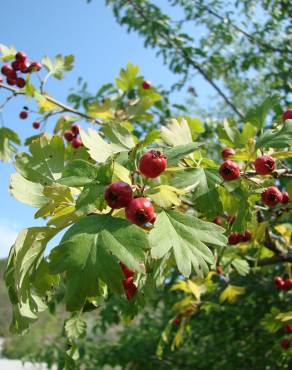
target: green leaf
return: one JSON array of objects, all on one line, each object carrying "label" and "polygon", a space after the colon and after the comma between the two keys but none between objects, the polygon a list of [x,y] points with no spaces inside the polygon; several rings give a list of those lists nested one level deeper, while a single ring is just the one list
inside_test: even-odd
[{"label": "green leaf", "polygon": [[139,79],[138,75],[139,71],[139,67],[132,64],[133,63],[128,63],[126,69],[122,68],[120,72],[120,76],[115,79],[117,85],[122,91],[126,91],[131,89],[142,84],[143,79],[141,76]]},{"label": "green leaf", "polygon": [[178,196],[178,195],[183,193],[183,192],[171,186],[167,185],[159,185],[159,186],[149,189],[146,193],[146,195],[150,198],[159,206],[163,208],[168,208],[174,205],[178,206],[179,204],[180,206],[181,201]]},{"label": "green leaf", "polygon": [[248,112],[245,117],[245,122],[249,122],[253,125],[260,129],[264,127],[266,119],[268,114],[278,102],[279,98],[276,96],[270,96],[272,97],[267,97],[262,103],[258,105],[254,105]]},{"label": "green leaf", "polygon": [[104,198],[104,193],[106,186],[96,181],[84,186],[84,187],[76,202],[76,209],[78,214],[88,214],[97,210],[101,211],[107,208],[107,204]]},{"label": "green leaf", "polygon": [[57,136],[50,137],[45,134],[38,139],[32,142],[29,148],[31,155],[25,153],[21,153],[16,156],[15,167],[20,174],[29,181],[39,183],[45,186],[59,179],[64,167],[64,161],[65,149],[63,140]]},{"label": "green leaf", "polygon": [[183,158],[189,154],[193,153],[202,144],[194,142],[193,142],[187,144],[175,146],[175,147],[167,151],[164,152],[167,156],[167,162],[169,166],[177,165],[179,161]]},{"label": "green leaf", "polygon": [[17,134],[13,131],[5,127],[1,127],[3,128],[0,128],[0,160],[4,162],[9,162],[13,157],[17,150],[14,144],[20,145],[20,140]]},{"label": "green leaf", "polygon": [[193,141],[190,129],[188,125],[186,120],[182,119],[180,123],[178,120],[172,119],[170,123],[166,126],[161,127],[161,137],[165,142],[167,144],[171,146],[186,145],[184,144],[192,143]]},{"label": "green leaf", "polygon": [[71,128],[72,124],[79,120],[77,116],[71,116],[65,115],[63,116],[62,116],[58,119],[54,128],[54,134],[56,134],[62,132],[62,133],[66,130]]},{"label": "green leaf", "polygon": [[71,55],[63,56],[59,54],[54,58],[56,59],[52,60],[47,56],[46,56],[42,59],[42,63],[43,65],[48,71],[53,76],[58,79],[62,79],[64,76],[63,72],[65,71],[69,71],[73,69],[74,55]]},{"label": "green leaf", "polygon": [[234,147],[236,142],[239,140],[240,134],[237,128],[229,124],[228,120],[225,119],[223,122],[223,126],[219,125],[218,125],[217,129],[218,133],[218,136],[221,142],[228,146],[233,147]]},{"label": "green leaf", "polygon": [[92,297],[97,296],[99,288],[99,278],[103,281],[114,291],[118,293],[122,293],[122,273],[118,263],[118,259],[123,262],[132,269],[143,272],[139,264],[145,259],[145,250],[148,246],[146,233],[141,229],[125,220],[112,217],[108,215],[92,215],[84,218],[73,225],[65,234],[59,246],[53,249],[49,257],[50,263],[50,268],[53,273],[59,273],[66,272],[66,300],[68,311],[75,311],[81,309],[87,297]]},{"label": "green leaf", "polygon": [[118,123],[109,123],[105,126],[104,126],[102,130],[105,135],[109,140],[111,143],[124,148],[128,150],[132,149],[135,145],[135,143],[131,134],[130,131]]},{"label": "green leaf", "polygon": [[292,145],[292,120],[287,120],[284,124],[280,130],[268,130],[263,133],[258,139],[256,143],[256,148],[272,148],[283,149],[288,147]]},{"label": "green leaf", "polygon": [[214,256],[205,243],[221,246],[227,245],[227,238],[223,235],[224,229],[215,224],[203,221],[195,217],[173,211],[164,211],[159,214],[154,228],[150,233],[151,254],[155,258],[160,259],[169,252],[173,252],[179,270],[183,275],[188,277],[191,273],[193,267],[197,274],[208,273],[208,264],[214,263]]},{"label": "green leaf", "polygon": [[68,163],[64,169],[62,173],[62,177],[57,181],[61,184],[73,187],[77,187],[82,186],[88,184],[97,178],[98,170],[97,166],[90,163],[84,160],[80,159],[76,159]]},{"label": "green leaf", "polygon": [[250,267],[247,261],[242,259],[236,258],[234,259],[233,259],[231,264],[240,275],[244,276],[248,274],[250,270]]},{"label": "green leaf", "polygon": [[270,312],[265,314],[264,318],[260,321],[260,324],[268,331],[272,333],[274,333],[280,329],[281,327],[282,329],[283,324],[278,318],[277,316],[280,314],[280,310],[278,308],[274,307],[272,307]]},{"label": "green leaf", "polygon": [[179,120],[181,119],[185,119],[187,122],[191,132],[192,138],[195,139],[199,136],[198,135],[204,132],[205,132],[204,125],[204,124],[200,119],[196,118],[192,118],[188,116],[183,116],[185,117],[180,117]]},{"label": "green leaf", "polygon": [[9,190],[11,194],[19,201],[37,208],[41,207],[50,200],[44,196],[43,191],[44,187],[40,184],[31,182],[27,180],[18,173],[11,174],[10,181]]},{"label": "green leaf", "polygon": [[73,315],[71,318],[66,320],[65,323],[65,331],[66,335],[69,340],[70,341],[74,341],[75,339],[82,338],[86,335],[86,330],[87,326],[85,321],[80,318],[79,315]]}]

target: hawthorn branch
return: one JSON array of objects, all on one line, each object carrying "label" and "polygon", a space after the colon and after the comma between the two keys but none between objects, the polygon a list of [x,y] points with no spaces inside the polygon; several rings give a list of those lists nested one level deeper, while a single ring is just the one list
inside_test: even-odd
[{"label": "hawthorn branch", "polygon": [[[217,84],[207,73],[193,58],[186,54],[184,48],[179,46],[172,38],[169,34],[159,32],[159,36],[163,39],[177,51],[182,57],[186,62],[186,64],[191,66],[201,74],[205,80],[214,88],[218,95],[222,97],[225,102],[237,115],[241,119],[245,118],[244,117],[243,113],[239,111],[233,103],[223,91]],[[147,24],[151,23],[151,19],[147,17],[146,13],[141,5],[136,3],[132,0],[125,0],[137,13],[145,22]]]},{"label": "hawthorn branch", "polygon": [[[283,169],[280,169],[276,170],[271,173],[272,176],[277,179],[278,178],[282,176],[288,177],[292,176],[292,169],[291,169],[287,167]],[[257,172],[253,171],[249,171],[243,174],[243,175],[247,177],[252,177],[258,175]]]},{"label": "hawthorn branch", "polygon": [[[99,120],[94,117],[90,116],[85,113],[79,111],[61,102],[60,102],[46,94],[42,93],[42,97],[46,99],[49,102],[62,109],[63,112],[68,112],[79,116],[91,122],[102,125],[102,121]],[[25,95],[25,92],[22,91],[14,88],[8,85],[1,83],[0,84],[0,88],[3,88],[13,93],[13,95],[9,98],[11,98],[18,95]]]},{"label": "hawthorn branch", "polygon": [[258,260],[257,265],[258,266],[262,266],[273,265],[273,264],[289,262],[292,263],[292,255],[290,254],[286,254],[288,255],[276,255]]}]

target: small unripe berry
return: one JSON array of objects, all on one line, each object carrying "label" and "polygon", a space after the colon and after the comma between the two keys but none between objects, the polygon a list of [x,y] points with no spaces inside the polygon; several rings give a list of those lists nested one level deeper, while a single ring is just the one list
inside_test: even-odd
[{"label": "small unripe berry", "polygon": [[292,109],[288,109],[288,110],[284,112],[282,116],[284,122],[285,121],[289,119],[292,119]]},{"label": "small unripe berry", "polygon": [[15,59],[20,62],[22,62],[26,60],[27,58],[27,54],[26,56],[25,52],[21,51],[19,52],[17,52],[16,56],[15,54]]},{"label": "small unripe berry", "polygon": [[273,186],[271,187],[269,187],[263,191],[261,195],[261,199],[263,203],[269,206],[274,206],[282,201],[282,194],[279,189]]},{"label": "small unripe berry", "polygon": [[223,179],[227,181],[231,181],[237,179],[240,175],[240,167],[234,162],[230,160],[226,160],[220,167],[219,172]]},{"label": "small unripe berry", "polygon": [[2,74],[8,77],[8,75],[9,77],[11,73],[14,72],[13,68],[8,64],[6,64],[2,66],[1,71]]},{"label": "small unripe berry", "polygon": [[285,333],[289,333],[292,332],[292,324],[288,324],[286,325],[285,325],[283,329]]},{"label": "small unripe berry", "polygon": [[147,90],[148,89],[152,88],[151,87],[151,82],[147,80],[144,80],[142,84],[142,88]]},{"label": "small unripe berry", "polygon": [[39,129],[40,127],[40,122],[38,121],[34,121],[32,125],[34,129]]},{"label": "small unripe berry", "polygon": [[17,78],[16,83],[16,85],[20,88],[21,88],[25,87],[26,83],[26,81],[22,78]]},{"label": "small unripe berry", "polygon": [[162,172],[164,172],[167,166],[167,159],[165,155],[158,151],[152,150],[143,155],[140,159],[139,164],[139,169],[142,174],[147,177],[151,178],[155,178],[159,176]]},{"label": "small unripe berry", "polygon": [[77,138],[73,138],[72,142],[70,143],[72,143],[72,147],[76,149],[80,148],[79,147],[83,145],[83,144],[81,140]]},{"label": "small unripe berry", "polygon": [[111,208],[116,209],[122,208],[127,206],[132,199],[133,194],[131,186],[129,184],[122,182],[112,182],[106,189],[104,193],[104,197],[107,203]]},{"label": "small unripe berry", "polygon": [[219,216],[215,217],[215,219],[213,221],[213,223],[218,224],[216,225],[221,225],[222,223],[222,221],[220,217]]},{"label": "small unripe berry", "polygon": [[229,157],[235,154],[235,150],[232,148],[224,148],[226,149],[222,150],[221,155],[222,159],[225,160]]},{"label": "small unripe berry", "polygon": [[137,288],[135,284],[131,285],[129,288],[128,287],[125,291],[126,296],[128,300],[131,300],[134,296],[136,294]]},{"label": "small unripe berry", "polygon": [[65,137],[66,141],[71,142],[73,140],[74,136],[75,135],[71,132],[73,131],[67,130],[64,132],[64,139]]},{"label": "small unripe berry", "polygon": [[229,244],[231,245],[235,245],[239,243],[240,243],[241,239],[241,235],[237,232],[233,232],[229,235],[228,240]]},{"label": "small unripe berry", "polygon": [[283,349],[288,349],[290,346],[290,340],[287,338],[285,338],[281,340],[280,344]]},{"label": "small unripe berry", "polygon": [[28,117],[28,113],[25,111],[21,111],[19,115],[20,118],[22,119],[26,119]]},{"label": "small unripe berry", "polygon": [[282,191],[282,199],[281,203],[285,204],[288,203],[289,203],[290,199],[288,192],[284,191],[283,193]]},{"label": "small unripe berry", "polygon": [[74,136],[77,136],[79,134],[80,130],[80,126],[75,124],[76,125],[72,125],[71,130]]},{"label": "small unripe berry", "polygon": [[261,156],[256,159],[255,164],[254,162],[256,172],[261,175],[266,175],[272,173],[275,169],[275,167],[276,163],[274,158],[270,156]]},{"label": "small unripe berry", "polygon": [[155,216],[154,209],[151,203],[150,199],[141,197],[140,198],[136,198],[131,200],[127,206],[126,209],[126,218],[130,221],[137,225],[141,226],[147,223],[152,221],[153,223],[153,219]]},{"label": "small unripe berry", "polygon": [[252,236],[252,234],[250,230],[246,230],[242,236],[242,241],[246,242],[250,240]]},{"label": "small unripe berry", "polygon": [[41,70],[42,66],[40,62],[34,61],[30,63],[29,67],[29,71],[32,72],[36,71],[37,72]]}]

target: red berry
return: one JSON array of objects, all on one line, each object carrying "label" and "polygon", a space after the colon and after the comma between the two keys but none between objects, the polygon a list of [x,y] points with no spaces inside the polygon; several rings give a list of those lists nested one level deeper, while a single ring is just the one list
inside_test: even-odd
[{"label": "red berry", "polygon": [[285,325],[283,329],[285,333],[289,333],[292,332],[292,324],[288,324],[286,325]]},{"label": "red berry", "polygon": [[288,109],[288,110],[284,112],[282,116],[284,122],[285,121],[289,119],[292,119],[292,109]]},{"label": "red berry", "polygon": [[223,272],[223,271],[222,267],[218,265],[216,269],[216,270],[218,274],[222,274]]},{"label": "red berry", "polygon": [[228,241],[230,245],[234,245],[238,244],[242,240],[241,237],[240,233],[236,232],[233,232],[229,235],[228,240]]},{"label": "red berry", "polygon": [[21,111],[19,115],[20,118],[22,119],[26,119],[28,117],[28,113],[25,111]]},{"label": "red berry", "polygon": [[226,219],[228,224],[231,225],[235,222],[236,218],[235,216],[230,215],[226,217],[228,218]]},{"label": "red berry", "polygon": [[11,65],[14,71],[19,71],[20,70],[20,66],[18,61],[13,61]]},{"label": "red berry", "polygon": [[276,166],[275,160],[273,157],[269,156],[261,156],[256,159],[255,164],[254,162],[256,172],[261,175],[266,175],[272,173],[275,169],[275,164]]},{"label": "red berry", "polygon": [[222,221],[220,217],[219,216],[215,217],[215,219],[213,221],[213,223],[218,224],[216,225],[221,225],[222,223]]},{"label": "red berry", "polygon": [[250,230],[246,230],[242,236],[242,241],[246,242],[250,240],[252,236],[252,234]]},{"label": "red berry", "polygon": [[289,279],[284,280],[283,290],[289,291],[288,290],[292,289],[292,280],[291,278]]},{"label": "red berry", "polygon": [[73,131],[67,130],[64,132],[64,138],[69,142],[71,142],[73,140],[74,136],[72,132]]},{"label": "red berry", "polygon": [[290,200],[290,198],[288,192],[284,191],[283,193],[282,191],[282,199],[281,203],[285,204],[289,202]]},{"label": "red berry", "polygon": [[269,206],[274,206],[282,201],[282,194],[278,188],[271,186],[273,187],[269,187],[262,192],[261,197],[263,203]]},{"label": "red berry", "polygon": [[40,127],[40,122],[38,121],[34,121],[32,125],[34,127],[32,128],[39,129]]},{"label": "red berry", "polygon": [[26,84],[26,81],[22,78],[17,78],[16,83],[16,84],[19,88],[23,88]]},{"label": "red berry", "polygon": [[232,148],[226,148],[221,152],[221,156],[223,160],[225,160],[229,157],[235,154],[235,150]]},{"label": "red berry", "polygon": [[77,136],[79,134],[80,130],[80,126],[75,124],[76,125],[72,125],[71,130],[74,136]]},{"label": "red berry", "polygon": [[76,149],[77,149],[84,144],[82,142],[81,140],[77,138],[73,138],[72,143],[72,147]]},{"label": "red berry", "polygon": [[134,284],[132,285],[125,290],[125,293],[128,300],[131,300],[135,294],[137,290],[136,284],[135,286]]},{"label": "red berry", "polygon": [[128,268],[124,263],[120,262],[120,265],[125,277],[128,278],[134,276],[134,271]]},{"label": "red berry", "polygon": [[131,186],[129,184],[122,182],[112,182],[106,189],[104,193],[104,197],[107,203],[111,208],[116,209],[122,208],[127,206],[132,199],[133,195]]},{"label": "red berry", "polygon": [[26,60],[27,58],[26,54],[24,53],[26,52],[21,51],[19,52],[17,52],[16,56],[15,54],[15,59],[20,62],[22,62]]},{"label": "red berry", "polygon": [[14,72],[13,68],[8,64],[6,64],[2,66],[1,71],[2,74],[8,77],[10,76],[12,72]]},{"label": "red berry", "polygon": [[287,338],[285,338],[281,340],[280,344],[283,349],[288,349],[290,346],[290,340]]},{"label": "red berry", "polygon": [[41,70],[42,66],[40,62],[34,61],[30,63],[29,67],[29,71],[32,72],[36,71],[37,72]]},{"label": "red berry", "polygon": [[142,197],[138,198],[136,198],[131,200],[127,206],[125,212],[126,210],[126,218],[130,221],[137,225],[141,226],[151,221],[152,221],[155,216],[154,210],[152,205],[150,199]]},{"label": "red berry", "polygon": [[219,172],[223,179],[227,181],[231,181],[237,179],[240,175],[240,167],[234,162],[230,160],[226,160],[220,167]]},{"label": "red berry", "polygon": [[129,277],[123,280],[123,285],[125,290],[127,290],[129,287],[130,289],[133,284],[133,276],[132,276],[130,277]]},{"label": "red berry", "polygon": [[6,81],[8,85],[12,86],[16,85],[16,80],[17,82],[16,78],[11,77],[7,77]]},{"label": "red berry", "polygon": [[145,89],[150,89],[151,87],[151,82],[147,80],[144,80],[142,84],[142,88]]},{"label": "red berry", "polygon": [[280,289],[282,289],[284,285],[284,281],[282,277],[278,276],[274,277],[274,282],[276,286]]},{"label": "red berry", "polygon": [[172,325],[176,327],[179,326],[182,320],[181,317],[179,317],[175,318],[172,322]]},{"label": "red berry", "polygon": [[167,159],[165,155],[158,151],[152,150],[143,155],[140,159],[139,166],[140,172],[145,176],[150,178],[154,178],[159,176],[162,172],[164,172],[167,166]]},{"label": "red berry", "polygon": [[24,61],[20,62],[19,63],[19,68],[22,73],[29,73],[30,70],[29,69],[30,66],[28,62]]}]

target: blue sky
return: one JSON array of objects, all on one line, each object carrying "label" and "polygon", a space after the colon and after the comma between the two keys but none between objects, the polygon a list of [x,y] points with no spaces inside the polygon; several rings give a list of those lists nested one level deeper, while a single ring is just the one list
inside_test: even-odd
[{"label": "blue sky", "polygon": [[[110,8],[105,7],[103,0],[94,0],[91,4],[87,5],[85,0],[56,0],[44,1],[28,0],[24,1],[14,0],[4,1],[1,7],[0,42],[7,45],[13,45],[19,50],[23,50],[34,60],[40,59],[46,54],[51,57],[59,53],[66,54],[74,54],[76,58],[73,71],[66,74],[65,79],[61,81],[51,79],[47,85],[47,90],[58,99],[65,102],[70,88],[74,87],[79,76],[88,82],[89,91],[95,92],[102,84],[113,81],[120,69],[130,61],[140,66],[142,74],[156,85],[161,84],[168,87],[177,80],[163,64],[161,59],[156,57],[154,51],[143,47],[143,40],[135,34],[129,34],[115,22]],[[13,172],[13,165],[0,163],[0,172],[1,176],[0,187],[0,259],[8,254],[9,247],[15,238],[18,231],[25,227],[43,224],[42,220],[34,220],[34,209],[17,201],[9,195],[8,190],[9,175]],[[18,118],[19,111],[26,102],[24,98],[18,98],[5,109],[3,116],[5,125],[18,132],[22,138],[35,134],[35,131],[31,128],[32,116],[27,120],[23,121]],[[200,88],[204,90],[205,97],[209,91],[203,81],[198,80]],[[187,93],[183,92],[175,98],[183,100]],[[0,105],[5,95],[0,91]]]}]

